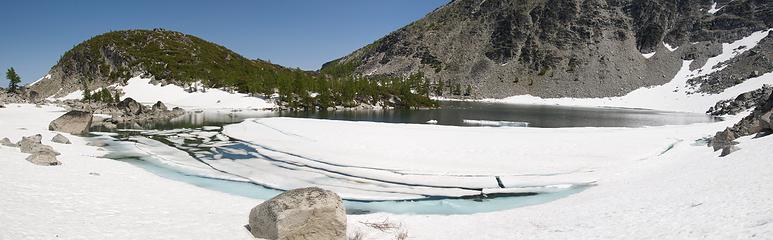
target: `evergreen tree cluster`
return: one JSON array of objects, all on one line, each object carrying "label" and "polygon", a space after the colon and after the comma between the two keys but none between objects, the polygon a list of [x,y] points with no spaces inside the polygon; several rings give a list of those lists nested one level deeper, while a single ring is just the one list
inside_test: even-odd
[{"label": "evergreen tree cluster", "polygon": [[435,107],[437,103],[429,98],[429,83],[421,73],[414,74],[407,78],[379,76],[375,77],[368,77],[317,75],[297,70],[290,70],[273,72],[259,76],[258,80],[246,82],[244,86],[239,86],[239,90],[262,96],[273,96],[286,108],[298,110],[309,110],[324,109],[337,106],[354,107],[360,104],[380,105],[400,108],[421,107]]},{"label": "evergreen tree cluster", "polygon": [[108,103],[119,102],[120,100],[120,96],[118,92],[115,93],[115,96],[108,88],[104,88],[92,94],[89,88],[87,82],[82,80],[83,88],[83,101],[92,101]]},{"label": "evergreen tree cluster", "polygon": [[[286,68],[263,60],[249,60],[223,47],[191,35],[161,30],[130,30],[111,32],[97,36],[78,45],[63,55],[58,64],[65,68],[77,69],[83,67],[69,66],[75,63],[88,63],[94,65],[86,69],[93,72],[80,73],[93,79],[105,79],[115,82],[128,79],[131,72],[141,71],[160,79],[183,86],[200,82],[203,88],[219,88],[268,97],[276,97],[280,105],[290,109],[304,110],[323,109],[336,106],[352,107],[361,104],[380,104],[393,107],[432,107],[437,104],[429,98],[429,85],[421,74],[415,74],[409,77],[363,77],[350,74],[357,63],[339,65],[334,68],[325,68],[319,73]],[[105,51],[125,56],[120,64],[106,62]],[[84,95],[85,100],[109,100],[109,92]]]}]

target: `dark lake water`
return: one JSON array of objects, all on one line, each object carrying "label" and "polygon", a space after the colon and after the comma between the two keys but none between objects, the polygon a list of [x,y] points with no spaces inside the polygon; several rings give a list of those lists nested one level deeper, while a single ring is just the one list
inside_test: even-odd
[{"label": "dark lake water", "polygon": [[236,112],[190,112],[185,115],[167,122],[148,123],[143,127],[147,129],[168,129],[198,127],[205,125],[212,125],[216,126],[240,122],[247,118],[274,117],[292,117],[360,121],[386,122],[391,123],[427,123],[433,121],[440,125],[469,126],[504,126],[553,128],[570,127],[632,127],[678,125],[715,121],[719,119],[704,114],[671,112],[637,109],[572,107],[545,105],[522,105],[495,103],[467,102],[441,102],[441,107],[437,109],[406,109],[380,110],[296,112],[289,111],[277,112],[240,111]]}]

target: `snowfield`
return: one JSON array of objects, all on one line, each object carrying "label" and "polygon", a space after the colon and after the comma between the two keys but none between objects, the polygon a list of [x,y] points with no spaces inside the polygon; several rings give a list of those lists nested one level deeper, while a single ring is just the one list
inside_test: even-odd
[{"label": "snowfield", "polygon": [[153,104],[157,101],[161,101],[170,106],[180,107],[186,109],[263,109],[275,107],[274,105],[258,97],[252,97],[246,94],[238,93],[232,93],[217,89],[207,89],[206,92],[198,91],[190,93],[180,86],[170,84],[163,86],[151,84],[149,79],[144,79],[140,77],[135,77],[128,80],[128,85],[119,87],[125,92],[124,97],[130,97],[141,103],[148,104]]},{"label": "snowfield", "polygon": [[[184,88],[173,84],[161,85],[152,84],[150,78],[134,77],[128,80],[125,86],[117,84],[110,86],[123,91],[122,98],[130,97],[143,104],[150,105],[154,104],[158,101],[162,101],[167,107],[180,107],[187,110],[200,110],[204,109],[208,110],[229,109],[269,109],[276,106],[262,98],[250,96],[242,93],[233,93],[214,88],[208,88],[205,90],[200,87],[196,87],[197,91],[189,92]],[[49,100],[62,100],[83,99],[83,91],[78,90],[59,98],[49,98]],[[97,89],[94,92],[101,90]]]},{"label": "snowfield", "polygon": [[[466,215],[401,215],[381,213],[348,216],[350,234],[360,233],[367,239],[393,239],[398,232],[406,232],[411,239],[736,239],[765,239],[773,234],[773,163],[769,156],[773,155],[773,137],[741,138],[740,151],[723,158],[696,140],[737,121],[736,117],[724,122],[663,127],[594,129],[590,128],[544,129],[514,128],[510,129],[479,127],[471,128],[424,125],[367,123],[322,120],[264,119],[261,123],[277,129],[261,129],[254,120],[226,127],[226,132],[243,128],[257,131],[243,136],[257,142],[264,138],[274,147],[295,150],[332,161],[357,165],[366,163],[356,158],[387,154],[372,161],[373,166],[389,167],[409,172],[458,173],[469,171],[479,174],[541,173],[591,168],[590,176],[597,184],[580,193],[542,204],[495,212]],[[64,113],[60,108],[46,106],[39,108],[29,105],[10,105],[0,111],[0,132],[15,141],[24,136],[41,133],[45,142],[61,152],[62,166],[46,167],[31,165],[17,148],[0,147],[0,210],[0,239],[251,239],[244,228],[249,210],[260,201],[199,188],[189,184],[166,179],[124,162],[100,158],[105,152],[96,147],[86,146],[83,138],[67,135],[73,142],[72,146],[49,142],[54,133],[46,130],[49,121]],[[408,145],[424,141],[437,150],[424,159],[405,155],[404,151],[418,151],[423,148]],[[455,141],[452,137],[460,134],[481,140],[476,134],[487,135],[500,140],[506,135],[511,136],[505,144],[494,140],[481,142]],[[399,229],[382,232],[364,224],[385,221],[400,225]],[[466,160],[471,156],[495,156],[515,162],[498,162],[482,157]],[[326,149],[329,140],[345,144],[340,150]],[[409,132],[416,140],[393,141],[398,137]],[[369,134],[385,134],[380,144],[372,144],[380,140]],[[471,144],[494,152],[472,150]],[[386,161],[390,157],[405,157],[403,161]],[[540,156],[542,160],[530,161],[525,159]],[[355,135],[361,136],[357,140],[346,139]],[[446,135],[433,136],[441,132],[450,132]],[[591,143],[604,143],[599,148]],[[521,153],[508,149],[522,149]]]}]

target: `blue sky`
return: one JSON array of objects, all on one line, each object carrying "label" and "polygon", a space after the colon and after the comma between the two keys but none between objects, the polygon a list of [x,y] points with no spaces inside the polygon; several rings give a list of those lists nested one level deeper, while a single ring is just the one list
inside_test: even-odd
[{"label": "blue sky", "polygon": [[450,0],[392,0],[386,1],[364,0],[313,0],[251,1],[245,0],[223,1],[179,0],[87,1],[47,1],[26,0],[22,1],[5,1],[0,16],[0,65],[2,72],[1,86],[6,87],[5,70],[13,66],[23,79],[23,83],[29,83],[43,76],[65,51],[91,37],[111,30],[164,28],[195,35],[227,47],[248,58],[268,59],[277,64],[311,70],[318,69],[323,63],[345,55],[425,15]]}]

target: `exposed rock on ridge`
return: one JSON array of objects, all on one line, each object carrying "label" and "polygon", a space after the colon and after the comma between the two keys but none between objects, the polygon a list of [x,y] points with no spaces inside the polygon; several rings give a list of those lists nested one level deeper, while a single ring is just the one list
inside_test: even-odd
[{"label": "exposed rock on ridge", "polygon": [[[447,96],[454,84],[470,85],[476,97],[503,97],[522,94],[528,94],[544,97],[602,97],[622,95],[640,87],[663,84],[674,76],[683,60],[703,60],[716,54],[718,43],[737,40],[753,32],[773,28],[773,4],[763,0],[716,1],[721,10],[712,14],[707,11],[714,1],[708,0],[671,1],[665,0],[645,1],[625,0],[455,0],[412,23],[343,58],[325,64],[321,71],[328,74],[403,75],[421,71],[434,81],[446,83],[444,91]],[[647,59],[641,53],[657,52],[654,57]],[[702,42],[699,48],[688,49],[695,42]],[[664,46],[664,42],[677,50],[672,52]],[[760,67],[759,72],[765,72],[765,67]]]}]

